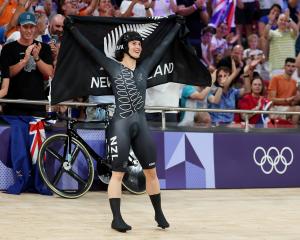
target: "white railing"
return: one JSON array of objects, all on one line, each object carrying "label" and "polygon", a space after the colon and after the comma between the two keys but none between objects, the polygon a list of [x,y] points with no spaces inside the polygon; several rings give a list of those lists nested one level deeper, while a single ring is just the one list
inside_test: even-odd
[{"label": "white railing", "polygon": [[[236,113],[245,114],[245,132],[249,132],[249,115],[254,114],[265,114],[288,115],[300,115],[300,112],[293,112],[277,111],[255,110],[225,109],[204,109],[182,108],[178,107],[152,106],[145,106],[145,110],[153,110],[160,111],[162,115],[162,129],[166,129],[166,115],[165,117],[166,112],[173,111],[180,111],[203,112],[208,112],[231,113]],[[15,103],[22,104],[43,105],[49,105],[48,101],[37,100],[15,99],[0,99],[0,103]],[[73,107],[77,106],[94,107],[98,106],[100,103],[99,104],[95,103],[91,103],[77,102],[65,101],[67,102],[62,102],[56,105],[68,106]]]}]

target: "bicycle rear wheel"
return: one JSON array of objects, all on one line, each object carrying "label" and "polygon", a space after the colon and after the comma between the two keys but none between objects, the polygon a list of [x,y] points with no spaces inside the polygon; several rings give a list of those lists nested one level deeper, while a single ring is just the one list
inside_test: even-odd
[{"label": "bicycle rear wheel", "polygon": [[85,147],[75,138],[71,138],[71,151],[70,160],[67,162],[68,154],[68,136],[65,134],[56,134],[51,136],[45,140],[39,152],[38,161],[39,170],[42,178],[46,184],[53,192],[62,197],[67,198],[77,198],[85,194],[91,187],[94,177],[94,169],[93,162],[89,153]]}]

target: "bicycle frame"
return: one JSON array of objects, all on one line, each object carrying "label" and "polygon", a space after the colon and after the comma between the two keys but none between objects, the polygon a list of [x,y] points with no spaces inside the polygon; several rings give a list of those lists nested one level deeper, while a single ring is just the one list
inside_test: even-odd
[{"label": "bicycle frame", "polygon": [[[98,154],[89,146],[85,140],[81,138],[79,134],[73,129],[76,124],[84,122],[85,121],[79,121],[71,119],[67,119],[67,131],[66,133],[68,137],[67,140],[68,141],[65,147],[64,151],[65,155],[67,153],[68,155],[66,159],[66,156],[62,156],[69,162],[71,159],[71,139],[74,138],[78,140],[87,150],[93,159],[98,163],[103,164],[111,168],[111,166],[109,163],[109,152],[107,148],[107,138],[106,140],[107,133],[108,121],[93,121],[93,123],[104,123],[105,125],[104,129],[105,133],[105,138],[106,152],[105,157],[103,157]],[[68,148],[68,152],[66,151],[67,149],[65,148]]]}]

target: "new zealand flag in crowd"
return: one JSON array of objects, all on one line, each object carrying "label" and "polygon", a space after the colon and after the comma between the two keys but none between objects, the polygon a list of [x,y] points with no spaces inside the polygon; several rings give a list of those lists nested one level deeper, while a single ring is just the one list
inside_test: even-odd
[{"label": "new zealand flag in crowd", "polygon": [[15,194],[19,194],[26,191],[32,192],[36,192],[47,195],[52,195],[51,191],[46,187],[41,178],[39,172],[37,164],[37,158],[38,152],[40,148],[45,137],[44,123],[38,119],[30,116],[7,116],[1,115],[2,119],[9,123],[11,128],[10,145],[10,154],[11,166],[15,174],[15,183],[7,189],[7,193]]},{"label": "new zealand flag in crowd", "polygon": [[[143,39],[143,51],[141,59],[146,58],[163,40],[168,33],[178,21],[178,17],[173,16],[158,18],[120,18],[98,17],[85,17],[71,16],[66,18],[64,34],[61,45],[55,75],[51,84],[51,101],[53,104],[76,97],[92,95],[112,95],[109,80],[104,70],[96,62],[92,56],[95,52],[88,52],[80,45],[76,39],[84,37],[87,43],[105,53],[108,58],[113,58],[117,42],[120,36],[127,31],[135,31],[139,32]],[[191,46],[187,44],[186,39],[187,30],[184,24],[183,24],[178,36],[172,43],[158,65],[153,70],[148,79],[147,87],[151,87],[160,84],[170,82],[174,82],[193,85],[208,86],[211,84],[211,78],[207,69],[197,57]]]}]

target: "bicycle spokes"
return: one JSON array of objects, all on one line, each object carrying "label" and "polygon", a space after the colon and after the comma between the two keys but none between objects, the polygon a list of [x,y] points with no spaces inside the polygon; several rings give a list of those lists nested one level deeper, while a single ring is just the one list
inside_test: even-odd
[{"label": "bicycle spokes", "polygon": [[41,149],[39,157],[39,165],[41,174],[45,182],[54,192],[63,197],[74,198],[84,194],[90,187],[92,183],[94,174],[93,167],[93,163],[89,154],[85,148],[76,139],[72,139],[70,144],[67,144],[68,140],[68,136],[63,134],[58,134],[48,138]]}]

